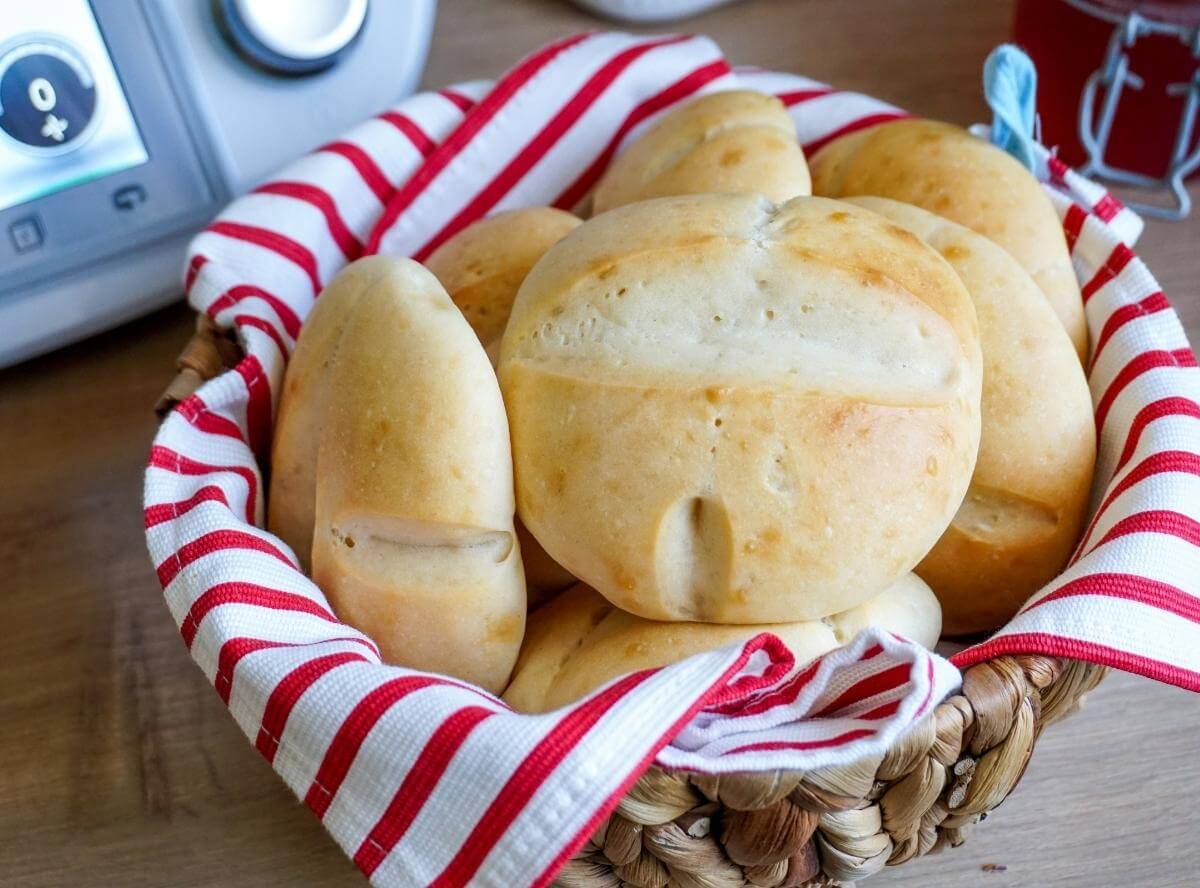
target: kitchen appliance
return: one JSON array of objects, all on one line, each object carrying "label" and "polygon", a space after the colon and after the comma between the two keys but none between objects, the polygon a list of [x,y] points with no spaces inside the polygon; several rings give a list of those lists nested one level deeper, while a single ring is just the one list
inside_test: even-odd
[{"label": "kitchen appliance", "polygon": [[181,296],[181,267],[187,240],[227,202],[291,158],[307,152],[413,90],[424,66],[435,10],[435,0],[40,0],[5,4],[0,17],[0,367],[118,324]]}]

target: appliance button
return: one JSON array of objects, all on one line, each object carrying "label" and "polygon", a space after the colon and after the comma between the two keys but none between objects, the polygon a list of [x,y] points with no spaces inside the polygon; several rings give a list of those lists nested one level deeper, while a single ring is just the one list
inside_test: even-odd
[{"label": "appliance button", "polygon": [[218,23],[235,49],[249,61],[274,73],[293,75],[309,74],[331,67],[360,34],[367,12],[368,0],[307,0],[302,4],[286,4],[273,0],[216,0]]},{"label": "appliance button", "polygon": [[77,147],[91,131],[97,100],[94,78],[86,63],[77,51],[66,43],[38,36],[31,36],[0,55],[0,130],[17,143],[20,148],[42,155],[63,153]]},{"label": "appliance button", "polygon": [[137,182],[117,188],[112,194],[112,203],[115,209],[122,212],[132,211],[147,201],[147,190]]},{"label": "appliance button", "polygon": [[17,253],[26,253],[40,248],[44,241],[44,234],[39,217],[35,214],[20,218],[10,223],[8,231],[11,240]]}]

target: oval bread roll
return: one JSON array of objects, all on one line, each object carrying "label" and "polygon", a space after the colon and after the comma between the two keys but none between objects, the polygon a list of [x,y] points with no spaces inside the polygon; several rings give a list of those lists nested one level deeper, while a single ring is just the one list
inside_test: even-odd
[{"label": "oval bread roll", "polygon": [[1021,164],[1004,151],[956,126],[928,120],[900,120],[874,126],[836,139],[817,152],[811,160],[814,193],[830,197],[874,195],[902,201],[926,209],[983,235],[1007,250],[1036,281],[1067,332],[1081,360],[1087,356],[1088,336],[1080,291],[1058,216],[1038,182]]},{"label": "oval bread roll", "polygon": [[777,202],[812,193],[809,171],[791,119],[779,98],[744,89],[706,95],[670,112],[628,147],[610,166],[593,193],[593,215],[618,206],[654,197],[714,192],[725,193],[755,192]]},{"label": "oval bread roll", "polygon": [[863,197],[851,200],[909,229],[939,252],[959,275],[975,302],[983,354],[982,431],[979,456],[967,496],[942,538],[916,569],[941,599],[947,633],[957,634],[994,629],[1006,622],[1031,595],[1060,572],[1076,544],[1085,516],[1096,455],[1096,439],[1089,388],[1072,346],[1034,282],[1005,250],[966,228],[915,207],[882,198]]},{"label": "oval bread roll", "polygon": [[493,370],[468,324],[430,272],[411,260],[376,257],[365,261],[384,270],[363,293],[346,321],[328,382],[328,406],[320,428],[312,574],[341,618],[373,637],[387,662],[456,676],[496,692],[505,686],[523,635],[525,600],[522,567],[513,524],[514,503],[509,438],[503,404]]},{"label": "oval bread roll", "polygon": [[481,342],[487,347],[502,335],[517,291],[528,272],[547,250],[581,222],[575,215],[550,207],[530,207],[497,214],[475,222],[449,239],[430,255],[424,264],[442,283],[454,303],[462,312]]},{"label": "oval bread roll", "polygon": [[[477,221],[449,239],[426,260],[425,265],[439,280],[487,350],[491,361],[495,363],[500,337],[504,330],[518,289],[532,267],[550,247],[582,222],[577,216],[551,207],[531,207],[502,213]],[[533,535],[518,521],[516,528],[520,544],[530,607],[535,606],[550,595],[574,583],[575,579],[546,553]]]},{"label": "oval bread roll", "polygon": [[285,374],[274,430],[267,521],[268,529],[291,547],[306,573],[310,568],[316,497],[316,464],[319,432],[325,407],[326,384],[344,325],[363,293],[391,264],[382,261],[365,260],[351,264],[336,276],[324,290],[306,318]]},{"label": "oval bread roll", "polygon": [[550,250],[521,286],[503,342],[499,372],[512,432],[520,517],[553,558],[620,608],[651,619],[750,624],[813,619],[842,611],[877,594],[915,566],[946,528],[966,490],[979,444],[980,348],[971,298],[946,262],[911,233],[851,204],[803,196],[777,208],[758,196],[709,194],[640,202],[594,217]]},{"label": "oval bread roll", "polygon": [[936,597],[920,579],[908,573],[881,594],[855,608],[822,620],[758,625],[721,625],[690,623],[668,623],[645,620],[621,611],[584,584],[576,585],[530,616],[527,637],[503,699],[518,712],[546,712],[570,703],[623,674],[670,664],[692,655],[743,641],[761,632],[771,632],[784,641],[801,664],[852,640],[862,629],[875,625],[931,648],[939,638],[940,612]]}]

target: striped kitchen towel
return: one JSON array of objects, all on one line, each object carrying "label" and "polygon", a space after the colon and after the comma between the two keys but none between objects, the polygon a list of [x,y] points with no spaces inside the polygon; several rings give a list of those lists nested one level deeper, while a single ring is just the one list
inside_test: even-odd
[{"label": "striped kitchen towel", "polygon": [[[900,638],[872,630],[812,664],[800,663],[770,634],[664,668],[624,676],[569,708],[540,716],[515,715],[494,697],[456,680],[382,664],[373,641],[340,622],[282,542],[263,530],[263,474],[275,404],[287,357],[319,291],[346,262],[374,251],[422,257],[476,218],[520,205],[576,206],[619,150],[667,109],[697,94],[743,86],[775,93],[788,105],[809,152],[839,134],[904,115],[896,107],[795,76],[730,66],[706,38],[597,33],[560,40],[529,56],[496,82],[475,82],[412,97],[294,164],[229,207],[192,244],[184,281],[193,307],[239,333],[246,355],[236,368],[206,384],[167,417],[154,442],[144,488],[148,547],[185,644],[249,738],[375,884],[546,884],[650,763],[705,772],[816,768],[879,753],[958,685],[956,666]],[[1101,442],[1095,517],[1071,567],[994,638],[953,658],[959,667],[1006,652],[1040,652],[1106,663],[1200,690],[1200,607],[1197,603],[1200,442],[1198,373],[1177,319],[1127,243],[1137,231],[1137,218],[1093,185],[1045,157],[1042,177],[1063,218],[1086,299],[1094,356],[1090,372]]]}]

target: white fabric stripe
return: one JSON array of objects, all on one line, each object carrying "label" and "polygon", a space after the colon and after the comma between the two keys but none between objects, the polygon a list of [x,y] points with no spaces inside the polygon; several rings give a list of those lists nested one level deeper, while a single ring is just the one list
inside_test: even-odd
[{"label": "white fabric stripe", "polygon": [[[246,582],[272,589],[302,595],[331,611],[321,591],[297,570],[289,568],[272,555],[249,549],[226,549],[206,554],[185,566],[164,590],[164,596],[177,624],[182,622],[193,603],[209,589],[220,584]],[[239,530],[249,532],[244,524]]]},{"label": "white fabric stripe", "polygon": [[[324,151],[304,156],[276,177],[275,181],[288,182],[294,181],[313,185],[325,191],[333,200],[341,219],[361,243],[365,243],[370,231],[382,208],[375,195],[353,168],[348,169],[344,159]],[[239,212],[240,199],[217,218],[223,219],[235,219]]]},{"label": "white fabric stripe", "polygon": [[[624,112],[637,104],[635,97],[644,93],[646,82],[674,83],[705,64],[720,60],[720,53],[712,46],[712,54],[698,58],[695,48],[689,43],[660,47],[643,56],[627,68],[618,78],[509,192],[495,209],[500,210],[549,202],[573,182],[580,171],[580,159],[592,156],[611,139],[611,121],[624,118]],[[732,77],[708,84],[703,89],[684,100],[732,86]],[[666,109],[634,128],[621,145],[628,145],[638,132],[642,131],[670,110]]]},{"label": "white fabric stripe", "polygon": [[[227,221],[273,231],[306,246],[315,257],[320,279],[327,282],[347,262],[340,248],[329,233],[325,218],[317,208],[307,202],[269,193],[250,193],[239,200],[236,213],[221,217],[218,221]],[[225,235],[217,235],[227,240]]]},{"label": "white fabric stripe", "polygon": [[[1168,309],[1137,316],[1121,325],[1111,337],[1096,361],[1091,376],[1093,390],[1098,392],[1108,382],[1129,362],[1130,355],[1157,349],[1172,350],[1188,347],[1188,343],[1178,318],[1174,311]],[[1111,311],[1094,326],[1101,330],[1113,313],[1123,307],[1138,303],[1141,299],[1133,299],[1113,306]]]},{"label": "white fabric stripe", "polygon": [[1089,537],[1087,548],[1093,547],[1121,520],[1136,512],[1168,509],[1200,520],[1200,477],[1180,472],[1170,472],[1151,476],[1132,486],[1116,498],[1100,517]]},{"label": "white fabric stripe", "polygon": [[787,109],[796,124],[798,137],[802,145],[808,145],[866,116],[881,113],[899,113],[899,108],[861,94],[840,92],[810,100]]},{"label": "white fabric stripe", "polygon": [[1150,657],[1195,672],[1200,672],[1200,647],[1195,644],[1197,625],[1189,620],[1159,608],[1139,602],[1098,596],[1085,598],[1056,600],[1015,616],[999,635],[1040,632],[1107,646],[1141,656]]},{"label": "white fabric stripe", "polygon": [[351,654],[364,657],[369,662],[378,663],[378,658],[363,644],[345,640],[339,640],[284,647],[268,647],[245,655],[237,663],[229,696],[229,710],[244,732],[252,741],[256,738],[263,721],[268,700],[281,681],[293,671],[307,663],[336,654]]},{"label": "white fabric stripe", "polygon": [[[269,248],[247,241],[205,231],[198,234],[192,243],[192,250],[210,258],[197,278],[197,283],[203,280],[210,266],[217,262],[227,267],[245,269],[242,280],[271,294],[292,309],[301,319],[305,317],[315,297],[308,272],[290,259]],[[193,287],[190,302],[199,310],[207,311],[210,304],[223,295],[227,288]],[[227,325],[232,326],[231,320],[226,318]]]}]

